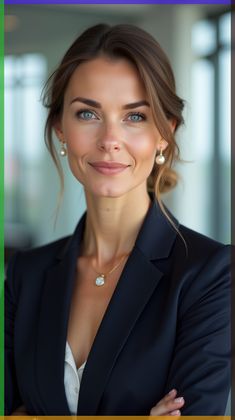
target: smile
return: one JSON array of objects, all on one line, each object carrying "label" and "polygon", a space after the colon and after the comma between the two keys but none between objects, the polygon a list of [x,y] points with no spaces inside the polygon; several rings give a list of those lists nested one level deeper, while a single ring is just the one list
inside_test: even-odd
[{"label": "smile", "polygon": [[104,162],[89,162],[89,165],[92,166],[93,169],[102,174],[107,175],[113,175],[122,172],[130,166],[131,165],[128,165],[116,162],[108,162],[102,161]]}]

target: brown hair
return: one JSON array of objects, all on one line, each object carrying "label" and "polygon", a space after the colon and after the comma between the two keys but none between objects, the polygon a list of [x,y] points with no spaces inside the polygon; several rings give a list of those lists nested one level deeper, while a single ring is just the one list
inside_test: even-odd
[{"label": "brown hair", "polygon": [[154,191],[160,207],[170,222],[174,225],[165,210],[161,201],[161,194],[176,186],[178,179],[178,175],[172,168],[172,164],[179,159],[179,149],[169,125],[169,120],[174,121],[176,130],[183,122],[182,114],[184,102],[176,93],[175,81],[172,69],[168,59],[158,42],[149,34],[143,30],[133,25],[123,24],[112,26],[105,24],[99,24],[88,29],[77,38],[66,53],[58,67],[49,78],[44,88],[43,103],[49,110],[45,128],[45,138],[46,144],[57,168],[61,182],[61,191],[63,191],[64,184],[62,168],[52,138],[53,128],[56,122],[62,116],[64,95],[69,81],[74,71],[82,62],[90,60],[102,55],[112,59],[125,58],[134,63],[138,70],[146,90],[156,125],[162,137],[167,141],[168,145],[164,153],[166,161],[161,167],[155,164],[147,181],[148,191]]}]

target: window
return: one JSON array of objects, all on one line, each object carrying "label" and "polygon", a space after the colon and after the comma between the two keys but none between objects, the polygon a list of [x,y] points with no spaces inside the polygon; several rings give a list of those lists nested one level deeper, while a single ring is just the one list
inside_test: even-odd
[{"label": "window", "polygon": [[231,66],[230,36],[231,32],[231,13],[225,13],[218,17],[197,22],[192,29],[192,46],[196,59],[192,67],[193,107],[194,111],[193,120],[193,132],[196,158],[200,163],[198,173],[200,189],[196,194],[202,202],[201,210],[195,216],[197,228],[212,237],[223,242],[230,242],[231,229],[230,225],[231,217],[231,178],[230,174],[231,142]]},{"label": "window", "polygon": [[27,226],[33,226],[38,217],[38,202],[42,185],[40,174],[40,166],[44,149],[43,138],[43,130],[45,114],[40,101],[41,92],[46,73],[46,60],[41,54],[26,54],[19,56],[6,56],[5,59],[5,200],[6,242],[11,241],[14,233],[14,242],[19,238],[28,237],[26,242],[31,240]]}]

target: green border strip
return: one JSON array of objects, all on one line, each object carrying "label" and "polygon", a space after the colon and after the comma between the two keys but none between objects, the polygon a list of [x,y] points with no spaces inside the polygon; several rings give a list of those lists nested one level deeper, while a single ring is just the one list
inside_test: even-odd
[{"label": "green border strip", "polygon": [[4,286],[4,0],[0,0],[0,415],[4,415],[4,347],[4,296],[3,292]]}]

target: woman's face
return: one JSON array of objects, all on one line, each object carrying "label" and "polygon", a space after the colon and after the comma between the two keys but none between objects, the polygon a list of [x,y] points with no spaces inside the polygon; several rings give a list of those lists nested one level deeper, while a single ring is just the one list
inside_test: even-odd
[{"label": "woman's face", "polygon": [[[72,173],[83,185],[85,189],[96,196],[117,197],[125,194],[141,185],[147,185],[146,181],[153,168],[156,153],[159,147],[161,137],[154,123],[153,116],[147,98],[144,86],[135,67],[126,59],[111,60],[102,57],[80,64],[71,77],[65,94],[63,112],[61,120],[55,129],[60,140],[66,142],[69,163]],[[167,146],[165,141],[162,148]]]}]

